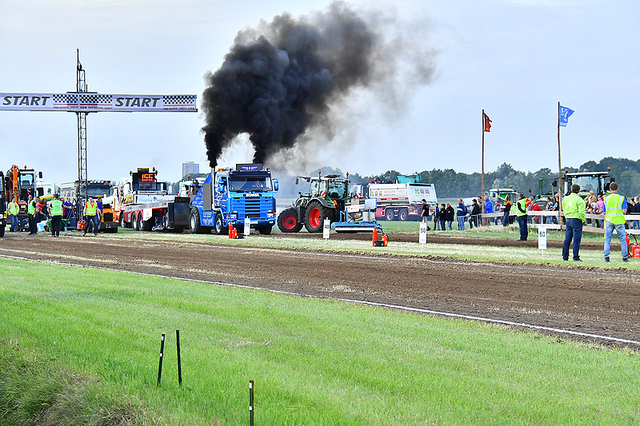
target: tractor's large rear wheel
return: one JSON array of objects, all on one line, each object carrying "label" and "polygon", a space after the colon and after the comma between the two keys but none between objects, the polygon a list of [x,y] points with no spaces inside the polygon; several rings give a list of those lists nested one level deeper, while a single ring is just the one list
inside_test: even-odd
[{"label": "tractor's large rear wheel", "polygon": [[310,233],[319,233],[323,231],[324,220],[328,218],[332,223],[334,219],[334,214],[333,210],[328,208],[324,206],[318,201],[314,201],[308,204],[307,210],[307,214],[305,224],[306,229]]},{"label": "tractor's large rear wheel", "polygon": [[299,232],[302,228],[303,225],[298,221],[298,217],[297,210],[293,208],[288,208],[280,213],[278,217],[278,226],[282,233],[292,233]]}]

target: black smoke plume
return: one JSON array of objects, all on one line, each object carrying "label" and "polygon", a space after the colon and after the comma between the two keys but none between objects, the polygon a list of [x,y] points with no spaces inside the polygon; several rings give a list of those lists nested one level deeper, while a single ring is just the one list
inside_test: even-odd
[{"label": "black smoke plume", "polygon": [[202,107],[206,116],[206,123],[203,129],[210,167],[215,167],[223,149],[239,134],[247,132],[255,149],[254,161],[263,163],[283,148],[290,148],[305,131],[316,126],[326,126],[331,104],[356,87],[366,87],[382,74],[376,68],[376,64],[384,63],[381,53],[384,49],[382,38],[367,22],[342,2],[332,4],[326,12],[318,13],[309,18],[303,17],[296,20],[288,14],[277,15],[270,24],[264,23],[259,29],[240,32],[219,70],[206,75],[208,88],[203,93]]}]

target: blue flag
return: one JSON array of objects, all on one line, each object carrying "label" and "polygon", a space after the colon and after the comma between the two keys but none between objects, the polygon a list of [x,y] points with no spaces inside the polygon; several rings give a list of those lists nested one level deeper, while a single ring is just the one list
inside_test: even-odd
[{"label": "blue flag", "polygon": [[575,112],[571,109],[566,107],[560,106],[560,126],[565,128],[568,122],[568,118]]}]

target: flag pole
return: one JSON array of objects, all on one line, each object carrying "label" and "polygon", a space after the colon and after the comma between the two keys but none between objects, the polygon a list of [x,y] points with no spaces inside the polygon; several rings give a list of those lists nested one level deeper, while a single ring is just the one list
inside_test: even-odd
[{"label": "flag pole", "polygon": [[560,230],[564,229],[563,228],[562,223],[562,176],[561,155],[560,132],[560,122],[561,120],[560,103],[558,100],[558,114],[557,129],[558,151],[558,164],[559,168],[558,191],[559,197],[558,195],[559,204],[558,209],[559,213],[558,220],[560,226]]},{"label": "flag pole", "polygon": [[482,108],[482,163],[481,186],[481,196],[482,212],[484,215],[485,211],[484,195],[485,191],[484,179],[485,171],[485,122],[486,118],[485,117],[485,112]]}]

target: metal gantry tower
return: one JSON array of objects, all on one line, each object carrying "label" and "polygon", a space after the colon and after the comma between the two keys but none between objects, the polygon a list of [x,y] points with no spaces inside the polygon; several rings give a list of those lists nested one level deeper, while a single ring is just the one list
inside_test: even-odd
[{"label": "metal gantry tower", "polygon": [[[88,113],[86,112],[76,111],[78,136],[78,176],[76,184],[76,194],[77,218],[80,215],[82,200],[87,200],[88,177],[87,172],[87,125],[86,120]],[[87,93],[87,88],[85,72],[79,58],[79,49],[77,49],[77,72],[76,93]]]},{"label": "metal gantry tower", "polygon": [[196,103],[197,99],[196,95],[190,94],[147,95],[133,94],[102,94],[88,91],[85,73],[79,58],[79,49],[77,49],[76,84],[76,91],[64,93],[0,93],[0,111],[63,111],[76,113],[77,119],[78,141],[78,178],[76,184],[77,217],[81,217],[82,201],[88,199],[87,144],[87,114],[97,112],[197,112]]}]

